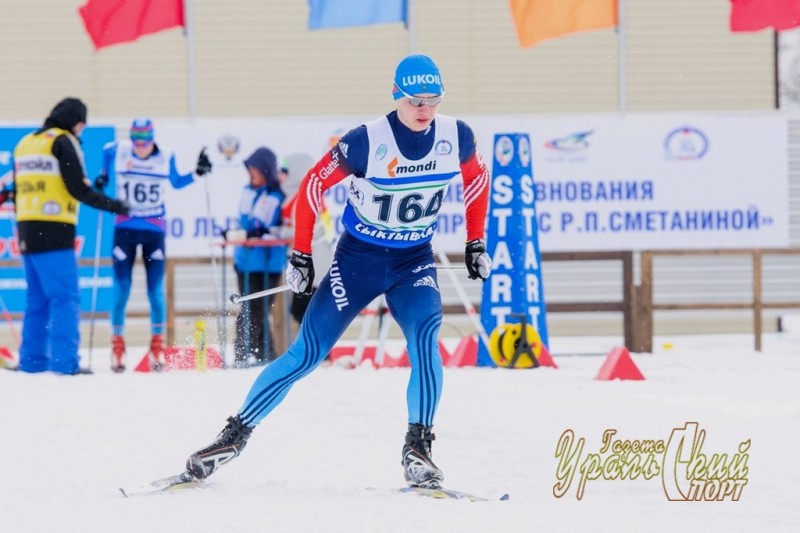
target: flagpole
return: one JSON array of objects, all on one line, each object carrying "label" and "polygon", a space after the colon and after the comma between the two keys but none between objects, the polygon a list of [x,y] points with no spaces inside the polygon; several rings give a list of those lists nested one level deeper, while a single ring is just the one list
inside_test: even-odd
[{"label": "flagpole", "polygon": [[627,0],[618,0],[618,64],[618,69],[619,73],[618,86],[619,110],[621,114],[625,114],[627,110],[627,14]]},{"label": "flagpole", "polygon": [[196,53],[195,40],[194,17],[194,0],[184,0],[184,20],[187,43],[187,82],[188,110],[190,118],[195,118],[197,110],[196,93]]},{"label": "flagpole", "polygon": [[406,15],[407,27],[409,46],[409,55],[414,54],[416,49],[416,32],[414,20],[413,0],[406,0]]}]

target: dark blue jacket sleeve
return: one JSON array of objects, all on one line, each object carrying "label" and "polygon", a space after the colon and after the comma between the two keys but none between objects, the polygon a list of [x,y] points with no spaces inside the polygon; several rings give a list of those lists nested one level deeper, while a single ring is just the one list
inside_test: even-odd
[{"label": "dark blue jacket sleeve", "polygon": [[474,133],[469,125],[460,120],[457,120],[457,126],[459,142],[459,159],[461,163],[465,163],[476,152],[476,142]]}]

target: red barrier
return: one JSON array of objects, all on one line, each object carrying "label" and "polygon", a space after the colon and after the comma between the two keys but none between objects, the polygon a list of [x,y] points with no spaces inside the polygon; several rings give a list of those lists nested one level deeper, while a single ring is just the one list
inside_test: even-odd
[{"label": "red barrier", "polygon": [[[192,370],[196,368],[196,350],[192,347],[169,347],[165,349],[166,370]],[[221,355],[214,347],[206,347],[206,367],[209,369],[218,369],[223,367]],[[147,353],[133,370],[137,372],[151,372],[149,353]]]},{"label": "red barrier", "polygon": [[556,369],[558,368],[549,351],[547,347],[543,343],[541,346],[541,352],[537,359],[539,366],[546,367],[550,367]]},{"label": "red barrier", "polygon": [[12,353],[10,349],[4,346],[0,346],[0,367],[4,366],[8,366],[13,367],[15,363],[14,362],[14,358]]},{"label": "red barrier", "polygon": [[454,367],[475,366],[477,363],[477,357],[478,345],[476,339],[472,335],[464,336],[448,359],[444,360],[444,366],[449,367]]},{"label": "red barrier", "polygon": [[610,352],[600,369],[596,378],[597,380],[608,381],[616,379],[625,380],[644,380],[645,378],[634,362],[627,348],[623,347],[615,347]]}]

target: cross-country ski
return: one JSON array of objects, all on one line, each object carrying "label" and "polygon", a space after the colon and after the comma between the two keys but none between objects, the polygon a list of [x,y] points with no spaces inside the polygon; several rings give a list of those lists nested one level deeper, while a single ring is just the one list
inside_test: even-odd
[{"label": "cross-country ski", "polygon": [[146,483],[119,488],[120,493],[126,497],[142,496],[168,492],[190,488],[201,488],[205,486],[204,482],[195,478],[188,472],[183,473],[162,478]]}]

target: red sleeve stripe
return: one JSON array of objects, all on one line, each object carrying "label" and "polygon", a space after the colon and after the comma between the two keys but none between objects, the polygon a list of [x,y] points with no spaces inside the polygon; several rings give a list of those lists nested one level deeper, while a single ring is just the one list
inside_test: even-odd
[{"label": "red sleeve stripe", "polygon": [[[464,197],[465,207],[468,207],[485,193],[489,182],[489,173],[480,155],[478,154],[476,164],[480,173],[476,176],[472,176],[470,177],[464,176],[465,186]],[[469,163],[476,162],[474,160]]]},{"label": "red sleeve stripe", "polygon": [[308,203],[314,215],[317,215],[319,212],[324,190],[322,181],[316,173],[309,179],[307,187],[306,194]]},{"label": "red sleeve stripe", "polygon": [[464,196],[467,240],[470,241],[484,236],[489,194],[489,172],[480,155],[476,153],[467,161],[461,165],[464,187]]},{"label": "red sleeve stripe", "polygon": [[313,235],[315,222],[318,214],[324,209],[324,191],[349,176],[350,172],[345,165],[339,163],[338,158],[334,158],[329,150],[308,172],[301,182],[295,209],[295,237],[294,248],[305,253],[311,253]]},{"label": "red sleeve stripe", "polygon": [[484,172],[476,179],[466,186],[464,196],[465,206],[468,207],[475,201],[481,197],[486,189],[489,181],[488,176],[488,172]]}]

